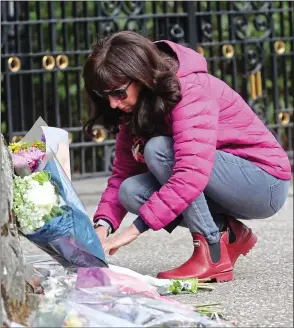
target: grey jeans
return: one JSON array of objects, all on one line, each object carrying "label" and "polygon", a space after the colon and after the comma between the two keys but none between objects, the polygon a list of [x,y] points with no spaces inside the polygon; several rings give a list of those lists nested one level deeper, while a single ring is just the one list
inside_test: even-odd
[{"label": "grey jeans", "polygon": [[[183,212],[183,225],[188,227],[191,232],[202,233],[209,243],[216,243],[219,239],[219,227],[227,215],[242,219],[261,219],[270,217],[279,211],[284,204],[287,198],[290,181],[281,180],[269,174],[249,161],[225,152],[220,151],[216,151],[215,161],[211,174],[210,179],[203,193],[198,196]],[[145,146],[144,155],[145,160],[150,172],[134,176],[127,179],[122,183],[119,193],[120,200],[123,206],[131,213],[138,214],[140,208],[149,198],[154,192],[159,190],[161,186],[166,183],[171,176],[174,162],[173,138],[160,136],[150,139]]]}]

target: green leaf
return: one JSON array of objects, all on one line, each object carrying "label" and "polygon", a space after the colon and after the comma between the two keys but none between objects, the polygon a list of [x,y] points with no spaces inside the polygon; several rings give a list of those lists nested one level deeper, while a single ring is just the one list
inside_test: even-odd
[{"label": "green leaf", "polygon": [[36,181],[41,185],[43,185],[45,182],[50,181],[50,175],[49,173],[45,171],[40,171],[42,172],[35,173],[37,174],[33,176],[32,179]]},{"label": "green leaf", "polygon": [[60,194],[59,187],[57,183],[53,181],[54,182],[50,182],[53,184],[55,191],[55,193],[59,195]]},{"label": "green leaf", "polygon": [[50,214],[52,218],[55,217],[60,216],[66,213],[65,212],[62,208],[61,208],[58,206],[54,205],[51,210],[51,213]]},{"label": "green leaf", "polygon": [[43,219],[45,222],[49,222],[51,219],[52,218],[51,215],[45,215],[44,217],[43,215]]}]

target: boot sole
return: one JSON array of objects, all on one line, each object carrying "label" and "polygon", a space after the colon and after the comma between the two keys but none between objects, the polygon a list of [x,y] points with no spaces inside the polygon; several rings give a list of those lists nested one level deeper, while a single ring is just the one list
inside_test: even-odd
[{"label": "boot sole", "polygon": [[234,276],[233,275],[233,270],[229,270],[231,271],[227,271],[215,274],[207,277],[203,277],[201,278],[189,276],[190,277],[162,277],[159,275],[157,275],[157,278],[160,279],[173,279],[177,280],[190,279],[199,279],[199,281],[204,281],[207,279],[212,281],[221,282],[227,282],[233,280]]},{"label": "boot sole", "polygon": [[234,279],[233,270],[229,271],[228,271],[217,274],[210,277],[208,279],[214,280],[218,283],[221,282],[226,282],[230,281]]}]

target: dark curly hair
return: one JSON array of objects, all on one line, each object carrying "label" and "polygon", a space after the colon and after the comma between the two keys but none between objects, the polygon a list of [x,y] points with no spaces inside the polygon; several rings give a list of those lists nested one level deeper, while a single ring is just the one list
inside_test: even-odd
[{"label": "dark curly hair", "polygon": [[[95,124],[103,125],[107,130],[113,133],[117,133],[120,125],[123,120],[127,123],[131,134],[142,137],[149,138],[155,135],[160,135],[165,124],[165,117],[178,103],[181,99],[180,85],[176,75],[178,68],[178,64],[176,56],[167,44],[158,42],[158,46],[148,39],[134,32],[128,31],[123,31],[114,34],[103,39],[98,39],[92,46],[92,50],[84,65],[83,74],[86,92],[88,96],[90,112],[90,117],[84,126],[84,130],[88,135],[93,136],[92,129]],[[110,106],[109,101],[99,97],[93,90],[99,91],[115,89],[120,87],[130,80],[139,82],[141,86],[139,97],[132,113],[125,113],[119,110],[113,110]]]}]

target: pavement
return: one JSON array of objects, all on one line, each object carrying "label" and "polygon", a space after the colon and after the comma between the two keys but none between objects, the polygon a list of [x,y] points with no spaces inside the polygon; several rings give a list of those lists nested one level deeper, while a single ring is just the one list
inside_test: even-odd
[{"label": "pavement", "polygon": [[[240,257],[235,266],[234,273],[234,280],[230,282],[214,284],[215,289],[210,292],[202,292],[192,295],[181,295],[173,296],[179,301],[190,304],[222,303],[225,311],[225,317],[236,322],[238,327],[293,327],[293,184],[289,192],[289,196],[285,205],[275,216],[264,220],[250,220],[245,223],[252,228],[258,237],[258,243],[246,257]],[[140,273],[156,276],[159,271],[167,270],[181,264],[190,257],[193,249],[190,235],[187,229],[179,227],[171,235],[164,231],[148,231],[131,244],[122,248],[112,257],[108,256],[109,263],[129,268]],[[107,177],[74,181],[74,186],[90,217],[94,214],[102,193],[107,183]],[[33,247],[23,240],[24,254],[33,254],[41,251]],[[123,221],[120,229],[127,227],[136,217],[129,213]]]}]

